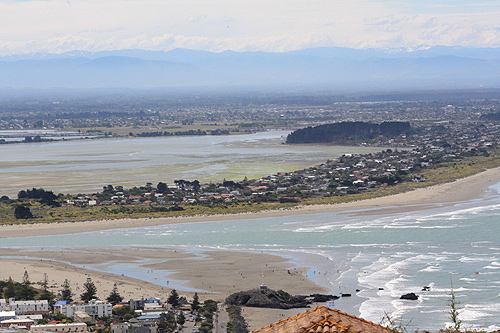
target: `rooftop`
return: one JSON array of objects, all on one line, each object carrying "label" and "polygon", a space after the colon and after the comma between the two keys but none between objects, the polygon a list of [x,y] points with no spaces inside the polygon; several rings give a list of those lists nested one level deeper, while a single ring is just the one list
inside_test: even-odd
[{"label": "rooftop", "polygon": [[288,318],[272,324],[266,327],[253,331],[253,333],[276,333],[280,332],[287,333],[304,333],[308,332],[321,333],[337,332],[348,333],[388,333],[387,329],[381,326],[349,314],[332,309],[326,306],[320,306],[293,317]]}]

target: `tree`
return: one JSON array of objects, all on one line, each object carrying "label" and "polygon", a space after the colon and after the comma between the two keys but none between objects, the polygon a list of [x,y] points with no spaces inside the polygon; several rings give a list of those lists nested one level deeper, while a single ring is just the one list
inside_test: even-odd
[{"label": "tree", "polygon": [[46,300],[50,302],[52,300],[53,296],[53,294],[49,291],[48,280],[48,276],[45,272],[44,274],[44,277],[41,283],[42,289],[42,290],[39,295],[39,299]]},{"label": "tree", "polygon": [[112,290],[110,294],[107,298],[106,300],[113,305],[115,305],[119,303],[123,300],[123,298],[118,292],[117,286],[116,283],[115,283]]},{"label": "tree", "polygon": [[200,188],[200,182],[198,180],[194,180],[192,183],[192,185],[195,191],[198,191]]},{"label": "tree", "polygon": [[160,193],[166,193],[168,190],[168,188],[167,184],[163,183],[164,182],[159,182],[157,186],[157,192]]},{"label": "tree", "polygon": [[175,317],[174,317],[173,313],[169,312],[167,313],[162,313],[158,322],[158,332],[163,333],[167,333],[174,332],[174,331],[176,327]]},{"label": "tree", "polygon": [[23,205],[17,205],[14,212],[16,219],[29,219],[33,218],[32,212],[31,212],[30,208]]},{"label": "tree", "polygon": [[29,276],[27,271],[25,270],[23,277],[23,281],[22,284],[25,285],[30,285],[31,283],[29,279]]},{"label": "tree", "polygon": [[55,313],[52,315],[52,319],[58,321],[60,321],[66,323],[71,323],[73,320],[65,315],[61,313]]},{"label": "tree", "polygon": [[181,326],[183,326],[184,325],[186,320],[185,321],[185,316],[183,311],[180,311],[179,315],[177,317],[177,323]]},{"label": "tree", "polygon": [[195,293],[193,297],[193,301],[191,307],[192,310],[196,311],[200,308],[199,297],[197,293],[195,291]]},{"label": "tree", "polygon": [[5,287],[3,291],[4,297],[6,299],[8,299],[16,296],[16,292],[15,290],[14,283],[11,277],[10,276]]},{"label": "tree", "polygon": [[19,292],[17,293],[17,297],[22,300],[29,300],[33,299],[35,295],[35,291],[31,286],[31,281],[30,283],[28,272],[25,270],[23,277],[23,279]]},{"label": "tree", "polygon": [[90,276],[84,284],[83,287],[85,291],[80,295],[81,300],[87,302],[95,298],[97,292],[97,288],[96,287],[92,281]]},{"label": "tree", "polygon": [[64,283],[62,284],[62,288],[60,292],[60,296],[61,300],[66,300],[64,301],[73,302],[72,293],[68,279],[65,279]]},{"label": "tree", "polygon": [[208,313],[215,313],[217,310],[217,302],[213,300],[209,299],[204,301],[203,310],[207,316]]},{"label": "tree", "polygon": [[168,298],[167,303],[171,305],[174,308],[178,307],[180,303],[179,302],[179,296],[176,290],[174,289],[173,288],[170,295]]},{"label": "tree", "polygon": [[132,310],[131,310],[129,306],[122,306],[120,307],[114,307],[112,311],[114,316],[120,321],[127,321],[136,316],[135,312]]},{"label": "tree", "polygon": [[103,186],[103,191],[112,192],[114,191],[114,187],[111,185],[106,185],[108,186]]},{"label": "tree", "polygon": [[41,283],[42,289],[42,291],[48,291],[48,276],[45,272],[44,275],[43,279]]}]

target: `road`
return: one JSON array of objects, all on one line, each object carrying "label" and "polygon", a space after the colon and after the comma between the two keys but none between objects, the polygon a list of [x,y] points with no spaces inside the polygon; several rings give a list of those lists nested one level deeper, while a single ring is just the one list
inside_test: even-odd
[{"label": "road", "polygon": [[218,303],[218,308],[216,313],[214,317],[214,328],[213,332],[216,333],[226,333],[227,331],[227,325],[229,321],[229,316],[227,310],[226,312],[226,307],[224,304],[220,303],[219,305]]}]

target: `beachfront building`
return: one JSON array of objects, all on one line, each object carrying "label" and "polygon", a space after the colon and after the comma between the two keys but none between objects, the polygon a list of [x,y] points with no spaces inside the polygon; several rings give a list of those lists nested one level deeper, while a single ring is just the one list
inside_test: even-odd
[{"label": "beachfront building", "polygon": [[128,323],[120,323],[116,321],[112,323],[111,323],[110,327],[111,333],[127,333],[129,325]]},{"label": "beachfront building", "polygon": [[32,325],[30,329],[30,331],[34,333],[37,332],[47,332],[45,331],[56,332],[71,333],[75,332],[79,333],[80,332],[88,332],[87,325],[84,323],[60,323],[58,324],[33,325]]},{"label": "beachfront building", "polygon": [[159,312],[161,313],[165,311],[165,308],[160,304],[156,302],[154,303],[145,303],[143,309],[143,313],[152,313]]},{"label": "beachfront building", "polygon": [[16,317],[15,311],[0,311],[0,321],[11,319],[15,319]]},{"label": "beachfront building", "polygon": [[129,304],[130,309],[132,310],[136,310],[144,307],[144,304],[148,303],[149,301],[145,299],[137,300],[130,299]]},{"label": "beachfront building", "polygon": [[129,327],[127,333],[157,333],[157,322],[154,320],[139,320],[136,318],[132,318],[129,322]]},{"label": "beachfront building", "polygon": [[293,317],[288,318],[272,324],[266,327],[254,331],[251,333],[298,333],[317,332],[328,333],[332,332],[341,333],[388,333],[389,331],[384,327],[349,314],[332,309],[326,306],[321,306]]},{"label": "beachfront building", "polygon": [[86,312],[80,311],[74,311],[73,318],[74,322],[85,323],[90,323],[94,321]]},{"label": "beachfront building", "polygon": [[0,302],[0,311],[15,311],[16,315],[33,314],[46,314],[50,313],[48,301],[46,300],[38,300],[16,301],[10,298],[9,300],[1,299]]},{"label": "beachfront building", "polygon": [[115,322],[110,325],[111,333],[157,333],[157,329],[158,329],[156,321],[153,320],[143,321],[133,318],[129,322],[125,323],[121,323]]},{"label": "beachfront building", "polygon": [[0,327],[4,328],[25,329],[30,329],[31,326],[34,325],[34,321],[29,319],[7,319],[9,320],[4,320],[0,322]]},{"label": "beachfront building", "polygon": [[108,303],[98,300],[92,300],[85,304],[73,304],[75,305],[65,304],[59,305],[54,307],[56,313],[61,313],[69,317],[74,317],[75,312],[78,311],[84,312],[94,319],[105,316],[109,318],[112,314],[112,304]]}]

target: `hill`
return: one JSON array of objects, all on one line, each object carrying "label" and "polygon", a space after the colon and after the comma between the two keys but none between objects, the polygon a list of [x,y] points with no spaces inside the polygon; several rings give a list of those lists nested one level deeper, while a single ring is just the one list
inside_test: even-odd
[{"label": "hill", "polygon": [[97,52],[74,51],[60,54],[34,54],[0,57],[0,88],[135,88],[207,88],[219,90],[243,91],[256,88],[277,91],[332,90],[343,91],[423,89],[460,89],[498,87],[500,80],[500,49],[477,49],[438,47],[418,51],[398,50],[361,50],[333,47],[329,48],[316,48],[287,52],[242,52],[226,51],[217,53],[213,52],[181,49],[166,51],[124,50]]},{"label": "hill", "polygon": [[339,122],[341,123],[326,124],[313,127],[309,127],[297,130],[289,134],[285,143],[291,144],[306,143],[324,143],[345,144],[354,141],[362,141],[371,140],[379,136],[390,137],[395,137],[401,135],[408,135],[412,133],[412,128],[408,122],[384,122],[380,124],[375,124],[363,122]]}]

